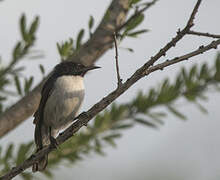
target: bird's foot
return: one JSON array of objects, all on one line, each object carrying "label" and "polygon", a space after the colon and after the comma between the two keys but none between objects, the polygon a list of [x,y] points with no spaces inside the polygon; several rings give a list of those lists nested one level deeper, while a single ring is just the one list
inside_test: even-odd
[{"label": "bird's foot", "polygon": [[53,148],[58,149],[58,144],[56,140],[53,136],[50,136],[50,144],[51,142],[50,146]]}]

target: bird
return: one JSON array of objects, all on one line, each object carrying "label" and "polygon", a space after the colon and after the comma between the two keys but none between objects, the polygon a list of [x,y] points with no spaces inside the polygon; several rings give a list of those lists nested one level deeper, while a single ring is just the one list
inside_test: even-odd
[{"label": "bird", "polygon": [[[34,121],[35,127],[34,138],[36,146],[37,152],[46,146],[51,144],[56,146],[56,141],[55,139],[59,132],[65,128],[73,122],[73,119],[77,116],[83,101],[85,92],[83,78],[84,80],[84,76],[88,71],[96,69],[101,67],[92,65],[88,66],[78,63],[71,61],[64,61],[55,66],[55,67],[51,74],[44,84],[41,93],[41,99],[38,108],[34,114]],[[31,167],[33,172],[39,171],[43,171],[46,167],[48,162],[48,155],[45,155],[37,162]]]}]

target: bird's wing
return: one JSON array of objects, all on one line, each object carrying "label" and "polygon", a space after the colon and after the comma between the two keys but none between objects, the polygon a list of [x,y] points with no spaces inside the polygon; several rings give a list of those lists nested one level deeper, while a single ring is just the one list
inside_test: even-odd
[{"label": "bird's wing", "polygon": [[34,119],[33,123],[36,125],[35,130],[35,142],[37,146],[38,150],[40,148],[42,148],[42,135],[41,135],[43,128],[42,130],[43,121],[43,117],[45,105],[48,99],[48,98],[51,94],[52,93],[55,81],[55,77],[54,79],[52,75],[45,83],[42,89],[41,94],[41,98],[40,103],[37,110],[34,115]]},{"label": "bird's wing", "polygon": [[47,100],[51,94],[54,86],[55,80],[52,76],[44,83],[42,90],[41,91],[41,98],[40,103],[38,107],[38,108],[34,114],[34,119],[33,123],[36,124],[43,118],[43,113],[45,105],[47,101]]}]

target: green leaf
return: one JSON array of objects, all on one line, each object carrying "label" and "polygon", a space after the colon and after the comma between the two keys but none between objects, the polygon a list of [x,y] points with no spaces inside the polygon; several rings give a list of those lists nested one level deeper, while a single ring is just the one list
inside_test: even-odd
[{"label": "green leaf", "polygon": [[19,147],[17,154],[16,165],[18,165],[22,163],[29,155],[29,154],[32,150],[33,144],[34,144],[33,141],[30,142],[26,144],[21,144]]},{"label": "green leaf", "polygon": [[62,48],[60,44],[58,43],[56,43],[59,54],[62,55]]},{"label": "green leaf", "polygon": [[121,134],[117,133],[115,134],[113,134],[103,137],[103,139],[111,139],[120,138],[121,136]]},{"label": "green leaf", "polygon": [[215,64],[215,68],[216,66],[217,71],[220,71],[220,53],[218,53],[216,59]]},{"label": "green leaf", "polygon": [[190,70],[189,76],[189,80],[192,81],[193,79],[193,77],[194,79],[197,73],[197,65],[195,64]]},{"label": "green leaf", "polygon": [[70,37],[68,41],[66,41],[60,45],[61,44],[57,43],[57,48],[59,53],[61,57],[61,60],[65,60],[69,58],[74,52],[73,39],[71,38]]},{"label": "green leaf", "polygon": [[134,121],[140,124],[150,127],[157,129],[158,128],[155,124],[145,120],[141,118],[134,118]]},{"label": "green leaf", "polygon": [[218,53],[216,59],[215,64],[216,72],[214,76],[215,80],[220,81],[220,53]]},{"label": "green leaf", "polygon": [[150,31],[147,29],[142,29],[144,30],[139,30],[134,32],[128,33],[127,36],[132,37],[136,37],[141,34],[148,32]]},{"label": "green leaf", "polygon": [[13,59],[14,61],[17,60],[20,55],[22,50],[21,47],[21,42],[18,42],[13,50]]},{"label": "green leaf", "polygon": [[184,115],[178,111],[173,107],[171,105],[167,105],[167,107],[169,110],[171,112],[176,116],[183,120],[186,120],[187,119],[185,115]]},{"label": "green leaf", "polygon": [[4,158],[4,161],[7,162],[8,160],[8,159],[12,157],[12,153],[14,149],[14,144],[10,144],[7,148]]},{"label": "green leaf", "polygon": [[109,135],[102,138],[102,139],[112,146],[115,147],[116,147],[116,145],[114,141],[114,139],[122,137],[121,136],[121,134],[111,134],[113,135]]},{"label": "green leaf", "polygon": [[141,14],[139,15],[130,21],[126,27],[126,30],[125,31],[127,35],[127,31],[128,32],[134,29],[143,22],[144,18],[144,16],[145,15]]},{"label": "green leaf", "polygon": [[25,153],[24,148],[25,150],[25,145],[23,144],[21,144],[17,153],[16,165],[19,165],[24,159],[25,161]]},{"label": "green leaf", "polygon": [[17,77],[19,76],[14,76],[14,79],[17,91],[19,95],[22,95],[22,92],[19,78]]},{"label": "green leaf", "polygon": [[25,70],[25,67],[17,67],[19,68],[15,68],[10,71],[10,74],[14,75],[18,75],[19,72],[20,74],[20,72]]},{"label": "green leaf", "polygon": [[39,25],[39,17],[36,17],[32,24],[31,25],[29,32],[29,34],[33,36],[35,33]]},{"label": "green leaf", "polygon": [[33,83],[33,77],[32,75],[29,79],[25,78],[25,84],[24,91],[26,95],[30,90],[31,87]]},{"label": "green leaf", "polygon": [[103,123],[103,118],[99,115],[98,114],[95,118],[94,125],[95,128],[100,128]]},{"label": "green leaf", "polygon": [[153,119],[155,121],[161,124],[162,125],[165,123],[159,118],[163,116],[160,116],[156,113],[146,113],[146,115]]},{"label": "green leaf", "polygon": [[32,180],[34,176],[33,177],[32,173],[22,172],[21,175],[24,180]]},{"label": "green leaf", "polygon": [[27,41],[28,37],[28,35],[26,31],[26,18],[25,14],[22,14],[21,18],[20,19],[20,31],[22,36],[25,41]]},{"label": "green leaf", "polygon": [[130,128],[134,126],[134,124],[130,124],[132,123],[128,124],[116,125],[111,128],[113,130],[126,129]]},{"label": "green leaf", "polygon": [[208,69],[208,65],[205,63],[204,63],[201,68],[199,75],[199,78],[202,79],[208,79],[209,77]]},{"label": "green leaf", "polygon": [[82,39],[84,35],[84,29],[81,29],[79,33],[78,34],[76,44],[76,49],[79,49],[82,43]]},{"label": "green leaf", "polygon": [[206,114],[208,113],[208,110],[203,106],[197,102],[194,104],[196,104],[200,111]]},{"label": "green leaf", "polygon": [[50,172],[47,168],[44,172],[44,173],[48,178],[52,178],[53,176],[52,172]]},{"label": "green leaf", "polygon": [[186,71],[184,67],[181,69],[181,74],[185,82],[189,81],[188,80],[188,76]]},{"label": "green leaf", "polygon": [[113,139],[106,138],[102,139],[107,143],[113,147],[116,147],[116,144]]},{"label": "green leaf", "polygon": [[43,65],[41,64],[40,63],[39,67],[42,74],[43,75],[45,75],[45,70]]},{"label": "green leaf", "polygon": [[180,94],[180,89],[182,88],[183,84],[183,82],[181,74],[179,75],[177,75],[174,87],[175,87],[176,91],[178,91]]},{"label": "green leaf", "polygon": [[216,81],[220,81],[220,71],[217,71],[214,76],[214,78]]},{"label": "green leaf", "polygon": [[168,115],[166,113],[162,112],[153,112],[155,113],[150,113],[157,117],[166,117]]},{"label": "green leaf", "polygon": [[98,154],[103,156],[104,155],[106,154],[102,151],[101,147],[102,149],[102,146],[99,140],[96,138],[95,141],[95,152],[98,153]]},{"label": "green leaf", "polygon": [[90,16],[89,23],[88,24],[89,30],[91,30],[94,24],[94,20],[93,16]]},{"label": "green leaf", "polygon": [[129,5],[131,6],[135,4],[136,4],[142,0],[130,0]]},{"label": "green leaf", "polygon": [[135,51],[131,48],[125,48],[127,51],[128,49],[128,51],[133,53]]}]

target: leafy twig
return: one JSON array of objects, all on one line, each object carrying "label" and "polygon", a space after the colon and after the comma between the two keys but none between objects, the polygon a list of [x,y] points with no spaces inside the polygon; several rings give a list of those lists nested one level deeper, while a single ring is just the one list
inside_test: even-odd
[{"label": "leafy twig", "polygon": [[126,20],[125,23],[124,23],[115,30],[118,32],[125,27],[134,19],[141,14],[154,5],[158,0],[152,0],[151,2],[147,3],[143,6],[146,6],[140,9],[141,10],[136,10],[136,12],[130,17],[128,17],[130,18]]}]

